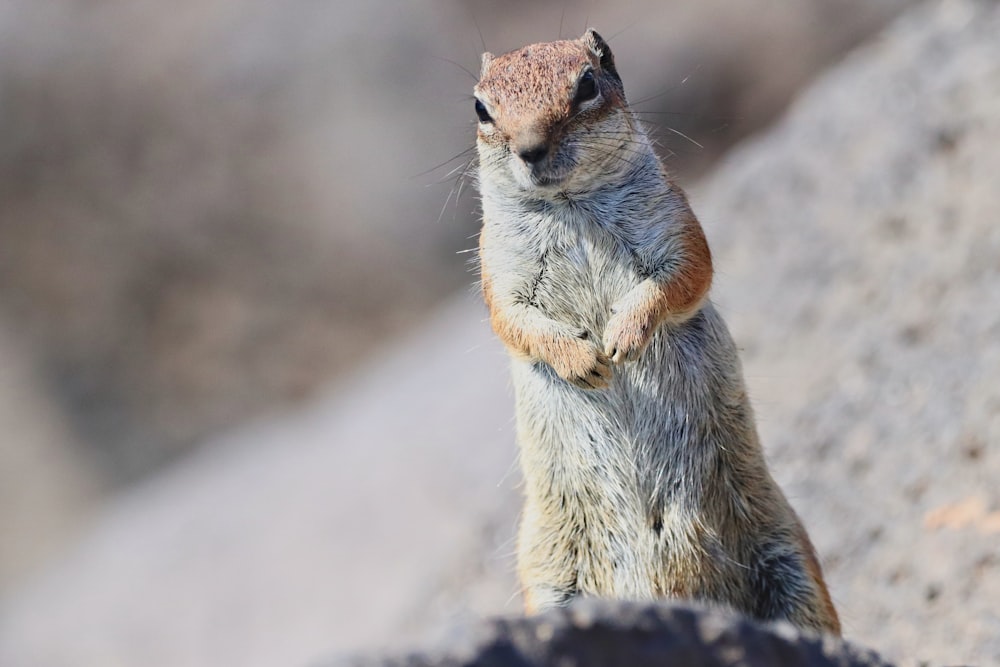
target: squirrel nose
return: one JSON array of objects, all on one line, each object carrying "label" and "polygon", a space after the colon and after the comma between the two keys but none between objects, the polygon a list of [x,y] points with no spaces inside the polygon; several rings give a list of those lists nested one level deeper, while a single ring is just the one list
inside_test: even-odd
[{"label": "squirrel nose", "polygon": [[520,158],[527,164],[536,164],[542,161],[547,156],[549,149],[547,145],[543,143],[519,149],[517,152]]}]

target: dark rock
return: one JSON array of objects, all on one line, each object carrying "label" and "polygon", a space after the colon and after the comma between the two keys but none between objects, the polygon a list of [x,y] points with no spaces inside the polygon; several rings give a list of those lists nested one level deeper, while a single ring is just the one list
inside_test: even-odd
[{"label": "dark rock", "polygon": [[349,658],[340,662],[341,667],[606,667],[619,665],[630,667],[660,667],[664,665],[683,665],[687,667],[719,667],[735,665],[750,667],[869,667],[889,665],[875,653],[832,637],[802,632],[785,623],[764,625],[718,610],[664,603],[654,604],[583,600],[567,608],[554,610],[535,617],[519,617],[484,621],[457,634],[447,646],[395,658]]}]

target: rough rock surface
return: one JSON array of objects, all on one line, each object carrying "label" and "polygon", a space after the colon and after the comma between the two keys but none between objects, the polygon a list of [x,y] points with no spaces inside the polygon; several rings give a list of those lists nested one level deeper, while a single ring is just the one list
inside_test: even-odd
[{"label": "rough rock surface", "polygon": [[341,667],[555,667],[570,665],[577,667],[605,667],[615,665],[631,667],[661,667],[668,664],[701,667],[881,667],[889,665],[875,653],[833,638],[803,633],[786,624],[761,625],[722,611],[665,604],[642,604],[602,601],[590,599],[534,617],[501,619],[472,625],[456,633],[446,646],[394,658],[351,658],[340,661]]}]

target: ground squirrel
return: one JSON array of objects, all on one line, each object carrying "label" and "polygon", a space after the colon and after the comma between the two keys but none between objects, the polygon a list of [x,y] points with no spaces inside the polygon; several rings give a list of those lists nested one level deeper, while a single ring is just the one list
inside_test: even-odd
[{"label": "ground squirrel", "polygon": [[483,223],[480,245],[482,287],[494,330],[511,354],[525,501],[518,539],[518,568],[528,612],[564,604],[579,594],[630,599],[683,598],[727,605],[757,619],[786,619],[796,625],[840,634],[839,622],[808,535],[766,468],[734,343],[721,317],[707,298],[713,270],[707,240],[682,191],[668,178],[642,127],[631,112],[608,44],[590,29],[579,39],[536,44],[500,56],[484,53],[480,80],[474,89]]}]

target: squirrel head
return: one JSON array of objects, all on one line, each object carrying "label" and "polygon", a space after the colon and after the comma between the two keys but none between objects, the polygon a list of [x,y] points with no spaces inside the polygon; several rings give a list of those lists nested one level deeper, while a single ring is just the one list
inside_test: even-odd
[{"label": "squirrel head", "polygon": [[509,180],[522,191],[586,190],[601,173],[622,171],[629,163],[628,155],[634,148],[632,119],[628,111],[622,84],[609,46],[594,29],[589,29],[581,38],[530,45],[502,55],[483,54],[480,79],[474,89],[475,111],[478,118],[477,145],[479,153],[481,178]]}]

